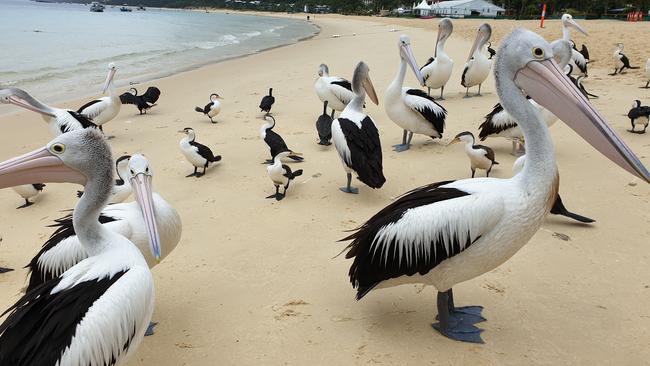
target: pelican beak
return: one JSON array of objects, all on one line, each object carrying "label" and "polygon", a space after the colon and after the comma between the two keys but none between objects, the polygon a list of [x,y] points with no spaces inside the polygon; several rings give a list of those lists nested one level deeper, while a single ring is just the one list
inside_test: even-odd
[{"label": "pelican beak", "polygon": [[0,163],[0,189],[26,184],[41,183],[76,183],[81,185],[85,185],[87,180],[86,177],[76,170],[71,168],[64,164],[62,160],[49,151],[47,147],[42,148],[18,157],[13,158],[4,162]]},{"label": "pelican beak", "polygon": [[532,61],[518,71],[515,77],[515,83],[528,95],[538,103],[548,109],[575,131],[602,154],[627,171],[650,184],[650,173],[638,158],[616,133],[603,117],[561,70],[558,64],[552,58],[541,61]]},{"label": "pelican beak", "polygon": [[378,105],[378,98],[372,82],[369,76],[367,76],[363,81],[363,87],[371,100],[374,104]]},{"label": "pelican beak", "polygon": [[104,84],[102,90],[103,95],[108,89],[114,77],[116,72],[116,68],[111,68],[108,73]]},{"label": "pelican beak", "polygon": [[485,36],[481,30],[479,30],[472,46],[466,62],[467,63],[471,60],[476,51],[484,44],[484,40]]},{"label": "pelican beak", "polygon": [[8,102],[15,105],[32,111],[41,114],[48,116],[53,118],[56,117],[54,114],[49,111],[44,110],[34,106],[28,103],[21,98],[15,96],[12,96],[8,97]]},{"label": "pelican beak", "polygon": [[141,210],[149,240],[150,248],[152,254],[159,264],[161,257],[160,236],[155,216],[154,205],[153,201],[152,176],[142,173],[140,173],[130,179],[132,187],[134,188],[134,194]]},{"label": "pelican beak", "polygon": [[421,86],[425,85],[424,79],[421,73],[416,61],[410,45],[406,44],[407,45],[402,45],[400,49],[401,55],[407,62],[411,68]]},{"label": "pelican beak", "polygon": [[574,20],[572,19],[571,19],[567,21],[567,25],[572,27],[580,32],[586,36],[589,36],[588,32]]},{"label": "pelican beak", "polygon": [[439,42],[443,39],[444,35],[444,31],[442,27],[440,25],[436,41],[434,52],[434,57],[437,57],[437,50]]}]

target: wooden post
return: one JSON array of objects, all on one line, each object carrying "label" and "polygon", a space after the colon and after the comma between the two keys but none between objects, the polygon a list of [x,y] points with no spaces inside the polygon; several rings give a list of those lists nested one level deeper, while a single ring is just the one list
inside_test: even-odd
[{"label": "wooden post", "polygon": [[544,22],[546,13],[547,5],[548,4],[544,3],[543,6],[541,17],[540,28],[544,28]]}]

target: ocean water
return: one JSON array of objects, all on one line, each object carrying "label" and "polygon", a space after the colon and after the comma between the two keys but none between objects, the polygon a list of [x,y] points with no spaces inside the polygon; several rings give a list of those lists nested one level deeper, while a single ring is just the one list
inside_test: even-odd
[{"label": "ocean water", "polygon": [[[103,13],[91,13],[87,5],[44,3],[21,0],[0,0],[0,88],[13,86],[23,88],[38,98],[49,103],[99,93],[109,62],[115,62],[119,70],[115,80],[118,87],[163,76],[209,63],[295,42],[316,33],[316,29],[306,21],[233,14],[155,9],[149,8],[145,11],[120,12],[118,8],[107,7]],[[6,108],[0,108],[0,112],[7,112]]]}]

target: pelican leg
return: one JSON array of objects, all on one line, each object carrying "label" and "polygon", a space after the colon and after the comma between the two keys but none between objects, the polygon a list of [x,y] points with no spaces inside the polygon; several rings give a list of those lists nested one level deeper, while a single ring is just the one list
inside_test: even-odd
[{"label": "pelican leg", "polygon": [[427,93],[429,97],[431,94],[431,89],[432,88],[428,87],[428,93]]},{"label": "pelican leg", "polygon": [[353,194],[358,194],[358,188],[352,187],[351,184],[352,179],[352,175],[351,173],[347,173],[347,185],[346,187],[342,187],[339,189],[343,192]]},{"label": "pelican leg", "polygon": [[402,144],[392,146],[394,147],[394,151],[398,152],[402,152],[408,150],[410,147],[410,143],[413,136],[413,133],[406,130],[404,130],[403,133],[403,137]]},{"label": "pelican leg", "polygon": [[13,269],[2,267],[0,267],[0,274],[9,272],[13,271]]},{"label": "pelican leg", "polygon": [[335,112],[335,111],[336,110],[332,109],[331,117],[333,121],[334,120]]},{"label": "pelican leg", "polygon": [[441,88],[441,91],[439,100],[445,100],[444,95],[443,97],[444,91],[444,86],[445,88],[444,84]]},{"label": "pelican leg", "polygon": [[25,199],[25,204],[16,208],[16,209],[20,209],[28,207],[34,204],[27,199]]},{"label": "pelican leg", "polygon": [[466,93],[464,97],[465,98],[470,98],[469,93],[469,88],[466,88]]},{"label": "pelican leg", "polygon": [[472,175],[471,177],[474,178],[475,176],[475,168],[473,167],[471,167]]},{"label": "pelican leg", "polygon": [[145,333],[145,336],[150,336],[154,335],[154,327],[159,324],[156,322],[150,322]]},{"label": "pelican leg", "polygon": [[195,166],[194,171],[193,173],[186,176],[187,177],[192,177],[197,175],[198,168],[196,167]]},{"label": "pelican leg", "polygon": [[482,96],[481,93],[481,88],[482,84],[479,84],[478,88],[478,92],[476,96]]},{"label": "pelican leg", "polygon": [[456,308],[453,302],[453,293],[451,289],[445,292],[438,292],[437,298],[438,318],[438,323],[433,323],[432,327],[448,338],[464,342],[475,343],[484,343],[479,334],[484,330],[472,325],[485,320],[481,315],[482,307],[478,306],[472,306]]}]

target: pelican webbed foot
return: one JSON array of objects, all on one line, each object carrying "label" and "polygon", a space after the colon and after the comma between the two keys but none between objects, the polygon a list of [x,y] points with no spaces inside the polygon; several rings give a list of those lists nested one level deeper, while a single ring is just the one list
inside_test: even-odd
[{"label": "pelican webbed foot", "polygon": [[392,146],[395,148],[393,150],[397,152],[402,152],[406,151],[410,149],[410,144],[400,144]]},{"label": "pelican webbed foot", "polygon": [[145,336],[150,336],[154,335],[154,329],[157,324],[158,326],[158,323],[156,322],[150,322],[145,333]]},{"label": "pelican webbed foot", "polygon": [[471,306],[456,308],[453,303],[453,293],[451,289],[445,292],[438,292],[437,301],[438,312],[439,312],[438,318],[439,322],[432,324],[432,327],[448,338],[459,341],[471,343],[484,343],[480,335],[483,330],[473,325],[486,320],[481,314],[483,308],[479,306]]},{"label": "pelican webbed foot", "polygon": [[349,186],[345,187],[343,187],[339,188],[341,192],[352,194],[358,194],[359,191],[358,188]]}]

